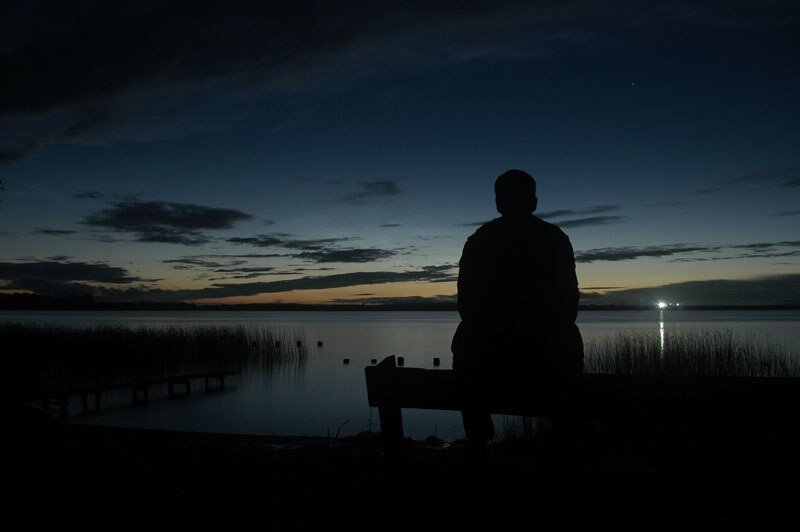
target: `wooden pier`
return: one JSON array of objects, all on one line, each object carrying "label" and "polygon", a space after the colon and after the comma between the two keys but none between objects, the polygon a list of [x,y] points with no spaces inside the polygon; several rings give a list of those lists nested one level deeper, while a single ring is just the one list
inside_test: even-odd
[{"label": "wooden pier", "polygon": [[239,374],[240,370],[230,370],[205,373],[182,375],[155,379],[144,382],[127,383],[70,390],[47,395],[40,400],[43,410],[47,412],[57,411],[61,418],[65,418],[69,416],[70,399],[75,396],[81,396],[81,411],[84,415],[93,411],[97,413],[101,412],[102,406],[102,398],[104,393],[118,390],[131,389],[132,405],[148,404],[150,397],[150,390],[153,386],[167,384],[167,398],[171,400],[179,397],[190,396],[192,391],[192,381],[204,380],[204,391],[221,390],[225,388],[225,382],[228,375]]}]

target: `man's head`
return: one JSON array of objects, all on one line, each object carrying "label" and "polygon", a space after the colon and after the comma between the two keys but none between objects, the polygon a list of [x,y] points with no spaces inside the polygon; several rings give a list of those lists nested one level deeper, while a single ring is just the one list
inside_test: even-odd
[{"label": "man's head", "polygon": [[529,215],[536,210],[538,201],[536,195],[536,184],[534,178],[524,171],[513,169],[500,175],[495,182],[496,205],[497,209],[501,214],[510,216],[521,215]]}]

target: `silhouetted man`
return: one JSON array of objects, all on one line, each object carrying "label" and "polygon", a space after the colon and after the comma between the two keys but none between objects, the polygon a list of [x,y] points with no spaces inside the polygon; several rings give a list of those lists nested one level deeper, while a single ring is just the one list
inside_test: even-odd
[{"label": "silhouetted man", "polygon": [[462,320],[452,340],[453,366],[472,407],[462,412],[467,441],[482,444],[493,438],[494,430],[488,410],[482,406],[491,387],[504,384],[534,388],[544,384],[555,385],[583,371],[583,346],[580,332],[575,324],[579,296],[573,252],[569,238],[555,225],[545,222],[533,215],[537,205],[535,181],[528,173],[518,170],[509,170],[498,177],[495,183],[496,206],[501,215],[481,226],[466,242],[459,264],[458,291],[458,309]]}]

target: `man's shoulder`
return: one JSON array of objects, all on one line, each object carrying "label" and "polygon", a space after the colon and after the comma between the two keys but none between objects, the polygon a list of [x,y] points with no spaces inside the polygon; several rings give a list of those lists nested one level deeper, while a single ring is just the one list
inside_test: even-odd
[{"label": "man's shoulder", "polygon": [[475,237],[479,237],[491,234],[501,229],[502,225],[502,217],[498,217],[484,223],[477,228],[471,236],[470,238]]},{"label": "man's shoulder", "polygon": [[554,224],[545,221],[535,216],[531,217],[535,220],[535,224],[539,227],[542,232],[547,234],[555,239],[568,241],[569,239],[565,232],[558,226]]},{"label": "man's shoulder", "polygon": [[477,240],[481,240],[485,238],[491,238],[501,233],[522,231],[525,232],[532,232],[553,240],[562,241],[569,241],[568,237],[561,228],[554,224],[545,221],[533,215],[526,222],[523,227],[515,222],[512,226],[510,222],[502,217],[495,218],[485,223],[478,228],[469,239]]}]

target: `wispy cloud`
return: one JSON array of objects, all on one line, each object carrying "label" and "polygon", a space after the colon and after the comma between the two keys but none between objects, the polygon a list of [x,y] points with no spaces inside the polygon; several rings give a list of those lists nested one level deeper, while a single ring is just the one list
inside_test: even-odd
[{"label": "wispy cloud", "polygon": [[72,230],[66,230],[47,228],[38,228],[34,230],[34,233],[47,235],[54,236],[65,236],[74,234],[78,231]]},{"label": "wispy cloud", "polygon": [[729,280],[725,279],[693,281],[641,288],[622,290],[604,294],[594,293],[581,293],[581,302],[585,304],[623,304],[650,305],[659,300],[679,301],[683,305],[800,305],[800,274],[788,274],[760,277],[741,280]]},{"label": "wispy cloud", "polygon": [[[128,285],[137,281],[147,281],[132,275],[123,268],[110,266],[104,263],[70,262],[63,260],[46,260],[44,261],[9,262],[0,262],[0,280],[5,281],[7,288],[24,290],[53,295],[58,295],[95,292],[96,288],[85,284],[86,282],[119,285]],[[67,259],[61,256],[50,259]]]},{"label": "wispy cloud", "polygon": [[398,271],[355,272],[317,276],[309,276],[293,279],[229,283],[215,283],[206,288],[185,290],[170,290],[137,287],[128,289],[103,287],[94,287],[90,285],[74,285],[72,289],[81,290],[85,293],[93,293],[99,298],[107,300],[147,300],[156,301],[203,300],[242,296],[310,290],[320,290],[355,286],[428,281],[433,282],[455,281],[457,277],[453,271],[454,266],[450,264],[423,267],[418,269]]},{"label": "wispy cloud", "polygon": [[685,201],[671,201],[667,202],[659,202],[649,203],[645,205],[648,207],[657,207],[655,208],[664,207],[674,207],[686,205],[689,202]]},{"label": "wispy cloud", "polygon": [[[454,295],[419,296],[391,297],[358,297],[357,299],[337,298],[332,301],[337,303],[362,303],[370,305],[406,305],[410,306],[432,304],[455,304],[458,296]],[[355,294],[355,296],[370,296],[374,294]]]},{"label": "wispy cloud", "polygon": [[776,217],[780,217],[793,216],[800,215],[800,210],[795,210],[791,211],[782,211],[775,213],[774,213],[770,215]]},{"label": "wispy cloud", "polygon": [[217,208],[193,204],[152,201],[123,201],[114,203],[111,207],[93,212],[85,217],[80,223],[97,228],[109,229],[114,232],[132,234],[138,242],[151,242],[174,243],[186,245],[196,245],[208,243],[212,240],[202,230],[216,230],[232,228],[237,221],[251,219],[250,215],[234,209]]},{"label": "wispy cloud", "polygon": [[396,255],[397,251],[372,248],[356,248],[354,249],[334,249],[314,251],[306,251],[292,256],[300,259],[313,261],[317,263],[367,263],[390,258]]},{"label": "wispy cloud", "polygon": [[800,166],[791,166],[793,167],[775,168],[746,174],[733,179],[730,183],[749,183],[760,184],[765,186],[785,188],[795,188],[800,187]]},{"label": "wispy cloud", "polygon": [[228,243],[243,244],[258,247],[280,247],[298,250],[324,250],[335,244],[354,239],[351,237],[338,237],[319,239],[297,239],[286,233],[273,233],[269,234],[263,234],[250,237],[232,237],[227,239]]},{"label": "wispy cloud", "polygon": [[338,244],[356,239],[352,237],[339,237],[320,239],[297,239],[285,233],[274,233],[258,235],[251,237],[232,237],[226,240],[231,243],[270,248],[282,248],[295,251],[284,255],[297,259],[319,263],[367,263],[385,259],[395,256],[400,250],[390,250],[375,248],[341,248]]},{"label": "wispy cloud", "polygon": [[[762,242],[742,244],[709,245],[695,244],[678,244],[643,246],[630,246],[599,248],[574,252],[576,262],[589,263],[607,261],[613,262],[617,261],[632,260],[645,257],[667,257],[677,255],[700,253],[700,256],[679,257],[670,260],[674,262],[688,262],[718,260],[762,258],[800,255],[800,249],[794,250],[790,248],[800,248],[800,241],[780,241],[776,242]],[[748,253],[730,253],[738,250],[748,250]],[[782,251],[789,247],[791,251]],[[724,255],[707,255],[725,253]]]},{"label": "wispy cloud", "polygon": [[[620,210],[623,207],[619,205],[596,205],[578,209],[562,209],[539,212],[533,212],[536,216],[542,219],[551,220],[567,216],[571,216],[591,214],[598,214]],[[606,225],[614,223],[618,223],[626,219],[624,216],[593,216],[564,220],[557,222],[552,222],[561,227],[568,228],[597,225]],[[471,222],[458,224],[458,226],[465,227],[470,227],[481,226],[492,220],[485,220],[483,221]]]},{"label": "wispy cloud", "polygon": [[561,221],[556,223],[559,227],[566,228],[573,228],[587,226],[609,225],[610,224],[619,223],[627,219],[623,216],[600,216],[596,217],[591,217],[567,220]]},{"label": "wispy cloud", "polygon": [[618,261],[631,260],[644,257],[662,257],[691,252],[707,252],[712,250],[719,249],[712,246],[701,245],[671,244],[672,245],[636,246],[608,247],[579,251],[575,251],[575,258],[576,262],[587,263],[607,261],[615,262]]},{"label": "wispy cloud", "polygon": [[383,180],[381,181],[375,181],[359,183],[359,190],[343,197],[343,201],[350,203],[362,203],[372,198],[389,197],[399,195],[401,191],[394,180]]},{"label": "wispy cloud", "polygon": [[483,220],[485,221],[470,222],[457,224],[458,226],[463,227],[476,227],[481,226],[487,223],[492,220]]},{"label": "wispy cloud", "polygon": [[588,214],[597,214],[619,210],[623,207],[619,205],[598,205],[576,210],[568,209],[564,209],[534,213],[540,218],[545,219]]},{"label": "wispy cloud", "polygon": [[103,193],[95,191],[86,191],[82,192],[74,193],[73,199],[81,199],[100,200],[105,198],[105,195]]},{"label": "wispy cloud", "polygon": [[800,187],[800,166],[792,166],[788,167],[774,168],[749,173],[725,180],[715,185],[694,191],[699,194],[709,194],[724,191],[743,184],[757,185],[762,188],[796,188]]}]

